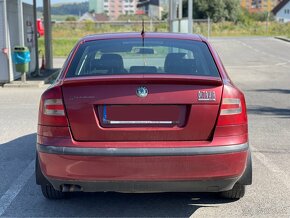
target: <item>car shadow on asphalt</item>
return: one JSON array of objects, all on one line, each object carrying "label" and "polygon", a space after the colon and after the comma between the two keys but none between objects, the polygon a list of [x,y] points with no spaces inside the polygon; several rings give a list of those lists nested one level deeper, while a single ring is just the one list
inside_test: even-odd
[{"label": "car shadow on asphalt", "polygon": [[[247,110],[249,114],[262,115],[271,116],[275,116],[279,118],[290,118],[290,109],[286,108],[278,108],[269,106],[261,105],[248,105]],[[251,92],[258,92],[271,93],[285,95],[290,94],[290,89],[285,89],[272,88],[268,89],[262,89],[248,90]]]},{"label": "car shadow on asphalt", "polygon": [[[247,111],[249,115],[259,115],[272,117],[281,118],[290,118],[290,109],[288,108],[281,108],[264,105],[247,105]],[[288,96],[285,98],[285,94],[286,95],[290,94],[290,89],[286,89],[270,88],[268,89],[255,89],[245,91],[247,92],[256,92],[276,94],[281,94],[281,99],[287,99],[288,99]]]},{"label": "car shadow on asphalt", "polygon": [[290,94],[290,89],[279,89],[276,88],[272,89],[260,89],[252,90],[250,91],[261,92],[276,93],[281,94]]},{"label": "car shadow on asphalt", "polygon": [[0,141],[1,150],[0,155],[1,161],[10,160],[26,160],[30,161],[35,157],[36,137],[37,137],[35,132],[31,134],[25,135],[12,140],[8,142],[4,142]]},{"label": "car shadow on asphalt", "polygon": [[251,106],[248,106],[247,109],[248,114],[263,115],[269,116],[273,116],[281,118],[290,118],[290,109],[282,108],[278,108],[266,106],[260,106],[255,105]]},{"label": "car shadow on asphalt", "polygon": [[46,204],[50,204],[54,209],[54,216],[68,216],[73,214],[67,214],[65,208],[74,208],[74,211],[78,211],[73,216],[82,217],[87,217],[91,216],[100,217],[189,217],[196,212],[199,208],[208,207],[216,207],[220,204],[223,204],[233,202],[225,199],[219,198],[216,194],[208,193],[163,193],[137,194],[113,193],[107,192],[109,193],[73,193],[71,197],[61,201],[61,205],[58,201],[45,200]]}]

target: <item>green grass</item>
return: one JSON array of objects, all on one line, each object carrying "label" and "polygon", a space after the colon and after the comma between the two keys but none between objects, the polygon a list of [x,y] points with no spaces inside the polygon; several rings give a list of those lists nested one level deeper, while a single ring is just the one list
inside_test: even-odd
[{"label": "green grass", "polygon": [[74,17],[77,21],[79,18],[80,17],[73,15],[52,15],[51,18],[52,21],[64,21],[69,17]]},{"label": "green grass", "polygon": [[[52,44],[53,42],[53,55],[56,57],[67,57],[74,46],[78,40],[78,38],[67,38],[69,39],[61,38],[54,38]],[[44,39],[43,37],[38,40],[39,44],[39,50],[41,55],[44,54]]]},{"label": "green grass", "polygon": [[[84,22],[82,23],[74,23],[58,24],[54,24],[53,29],[53,55],[56,57],[66,57],[79,39],[84,36],[92,34],[100,33],[117,32],[140,32],[140,25],[119,25],[101,24],[97,24],[90,22]],[[229,22],[224,22],[222,23],[215,23],[211,25],[211,37],[220,36],[282,36],[290,38],[290,23],[286,24],[271,22],[267,27],[266,23],[260,22],[253,22],[246,24],[236,24]],[[194,32],[202,35],[207,36],[207,24],[203,23],[204,24],[194,24]],[[167,23],[162,23],[157,25],[153,26],[153,32],[167,32]],[[44,41],[43,37],[39,39],[39,49],[43,55],[44,52]],[[147,28],[149,32],[149,27],[147,27]]]}]

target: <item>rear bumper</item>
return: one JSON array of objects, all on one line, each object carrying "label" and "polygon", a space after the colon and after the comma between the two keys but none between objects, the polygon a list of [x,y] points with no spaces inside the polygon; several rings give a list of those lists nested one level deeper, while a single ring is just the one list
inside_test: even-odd
[{"label": "rear bumper", "polygon": [[136,156],[140,157],[149,156],[180,156],[203,155],[222,154],[239,152],[247,150],[249,146],[247,142],[242,144],[222,146],[201,147],[197,147],[163,148],[89,148],[71,147],[49,146],[37,144],[37,151],[51,154],[66,155],[92,156],[131,156],[136,157]]},{"label": "rear bumper", "polygon": [[174,192],[191,191],[210,192],[227,190],[231,189],[238,179],[243,175],[246,166],[248,151],[248,143],[235,145],[207,147],[167,148],[89,148],[37,145],[41,169],[44,175],[48,180],[56,189],[61,190],[66,185],[76,185],[82,191],[88,192],[93,191],[143,192]]}]

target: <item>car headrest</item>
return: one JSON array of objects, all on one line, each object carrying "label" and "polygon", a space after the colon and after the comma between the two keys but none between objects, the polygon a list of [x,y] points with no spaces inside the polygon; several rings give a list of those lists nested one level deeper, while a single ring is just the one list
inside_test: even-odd
[{"label": "car headrest", "polygon": [[119,68],[120,70],[124,68],[123,57],[122,59],[121,55],[117,54],[103,54],[100,59],[100,64],[104,67],[106,67]]},{"label": "car headrest", "polygon": [[186,53],[168,53],[165,59],[164,68],[164,70],[165,72],[169,72],[172,66],[180,65],[183,58],[184,58],[185,54]]},{"label": "car headrest", "polygon": [[193,75],[197,73],[196,60],[194,59],[186,59],[185,57],[185,53],[169,53],[166,57],[164,66],[164,70],[166,73],[179,74],[189,74]]}]

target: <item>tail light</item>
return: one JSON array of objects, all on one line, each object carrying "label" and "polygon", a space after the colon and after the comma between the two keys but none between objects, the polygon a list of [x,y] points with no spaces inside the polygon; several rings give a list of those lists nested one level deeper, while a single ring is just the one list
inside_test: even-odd
[{"label": "tail light", "polygon": [[66,119],[65,109],[62,98],[62,92],[60,87],[59,86],[55,86],[45,91],[41,97],[41,99],[39,111],[39,125],[52,126],[68,126],[67,117]]},{"label": "tail light", "polygon": [[247,119],[246,106],[245,99],[243,93],[236,88],[225,84],[224,88],[221,106],[220,110],[220,114],[218,120],[217,126],[234,125],[238,125],[247,124]]},{"label": "tail light", "polygon": [[65,115],[63,101],[62,103],[62,99],[47,99],[45,100],[44,101],[44,105],[43,112],[45,115],[54,116],[63,116]]},{"label": "tail light", "polygon": [[222,102],[220,115],[237,115],[241,113],[242,113],[242,111],[241,100],[237,98],[223,98]]}]

